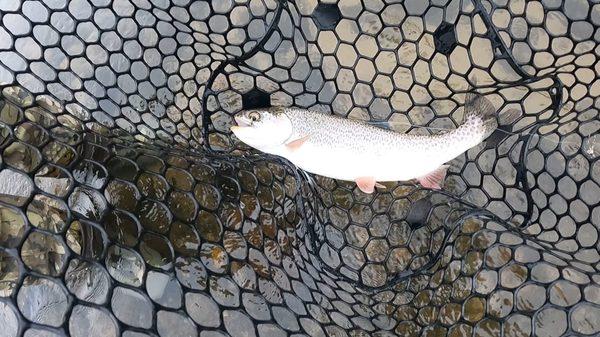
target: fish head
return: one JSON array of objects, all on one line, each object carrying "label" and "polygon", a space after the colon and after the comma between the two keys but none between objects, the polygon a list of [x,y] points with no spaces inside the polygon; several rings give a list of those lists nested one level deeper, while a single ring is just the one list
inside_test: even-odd
[{"label": "fish head", "polygon": [[242,111],[234,116],[237,125],[231,127],[231,131],[244,143],[259,150],[268,152],[264,150],[270,148],[283,144],[291,137],[293,130],[290,118],[284,113],[282,108],[273,108],[269,109],[255,109]]}]

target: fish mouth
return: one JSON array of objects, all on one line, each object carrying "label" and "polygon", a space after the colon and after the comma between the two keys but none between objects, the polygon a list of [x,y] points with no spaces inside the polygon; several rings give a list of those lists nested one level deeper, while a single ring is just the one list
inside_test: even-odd
[{"label": "fish mouth", "polygon": [[234,116],[235,121],[237,125],[234,125],[230,127],[230,129],[233,133],[237,135],[242,131],[245,129],[249,129],[251,125],[251,121],[246,118],[242,116]]},{"label": "fish mouth", "polygon": [[234,116],[234,118],[236,122],[238,127],[247,127],[251,126],[251,122],[249,119],[242,116]]}]

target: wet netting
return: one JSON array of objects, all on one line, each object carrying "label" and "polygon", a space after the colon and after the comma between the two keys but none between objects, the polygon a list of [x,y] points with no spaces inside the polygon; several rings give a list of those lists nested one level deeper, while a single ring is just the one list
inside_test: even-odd
[{"label": "wet netting", "polygon": [[[600,5],[583,0],[506,1],[454,0],[359,1],[273,0],[0,0],[0,336],[247,337],[296,336],[579,336],[600,334],[600,135],[600,61]],[[354,184],[306,174],[282,159],[257,153],[236,140],[229,130],[235,114],[243,109],[272,106],[294,106],[376,123],[403,133],[430,134],[457,127],[462,119],[465,93],[473,90],[486,96],[498,111],[499,128],[486,141],[450,162],[450,172],[442,191],[427,190],[413,183],[389,183],[372,195],[362,193]]]}]

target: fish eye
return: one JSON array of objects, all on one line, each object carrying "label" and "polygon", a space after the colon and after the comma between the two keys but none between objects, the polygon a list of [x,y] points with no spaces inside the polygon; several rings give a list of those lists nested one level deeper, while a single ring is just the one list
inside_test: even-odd
[{"label": "fish eye", "polygon": [[253,111],[254,112],[250,112],[248,116],[253,122],[255,122],[259,121],[261,117],[260,113]]}]

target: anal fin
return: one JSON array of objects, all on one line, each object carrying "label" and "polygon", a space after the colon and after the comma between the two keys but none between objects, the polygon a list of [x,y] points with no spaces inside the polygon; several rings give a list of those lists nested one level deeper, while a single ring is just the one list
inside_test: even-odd
[{"label": "anal fin", "polygon": [[449,165],[443,165],[438,168],[432,172],[428,173],[428,174],[418,178],[417,179],[422,186],[426,188],[436,189],[440,189],[443,183],[446,176]]}]

